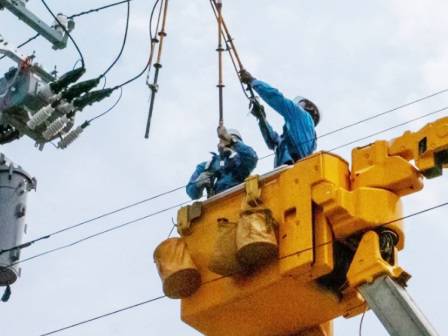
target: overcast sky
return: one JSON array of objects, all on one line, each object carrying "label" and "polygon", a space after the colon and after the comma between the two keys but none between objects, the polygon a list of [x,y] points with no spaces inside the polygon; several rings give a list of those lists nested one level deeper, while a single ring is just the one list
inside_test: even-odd
[{"label": "overcast sky", "polygon": [[[150,139],[143,138],[148,106],[149,93],[143,79],[126,87],[118,108],[88,128],[78,141],[63,152],[49,146],[41,153],[27,137],[2,147],[2,152],[38,179],[38,190],[29,195],[28,240],[185,184],[197,163],[208,159],[210,151],[216,148],[216,129],[218,117],[217,82],[216,28],[208,0],[174,1],[170,2],[166,45]],[[288,96],[308,96],[322,109],[322,120],[317,130],[321,134],[447,87],[448,56],[446,15],[448,3],[442,0],[312,1],[282,0],[224,0],[224,12],[244,63],[253,75],[278,87]],[[85,242],[75,247],[22,264],[22,277],[14,286],[10,303],[0,305],[1,336],[37,335],[161,295],[161,285],[151,257],[154,247],[167,236],[176,213],[174,209],[165,213]],[[445,250],[448,234],[446,223],[448,207],[407,220],[407,248],[400,255],[400,263],[413,276],[408,290],[442,336],[448,333],[446,311],[448,264]],[[60,333],[67,336],[184,335],[200,335],[179,320],[179,302],[165,299]],[[125,5],[78,18],[73,34],[85,55],[88,72],[84,78],[96,77],[108,66],[119,50],[125,22]],[[133,0],[129,39],[122,59],[107,77],[108,84],[115,85],[139,72],[147,59],[149,11],[154,1]],[[180,191],[39,243],[23,251],[24,258],[188,200],[186,194]],[[246,142],[254,147],[261,157],[268,153],[230,64],[226,58],[225,125],[239,128]],[[320,140],[318,149],[326,150],[448,105],[448,95],[440,96]],[[61,74],[72,68],[78,57],[72,45],[61,51],[54,51],[42,37],[21,49],[25,53],[36,51],[36,60],[51,70],[56,64]],[[446,177],[427,182],[423,192],[404,198],[405,213],[409,214],[446,201]],[[33,31],[6,10],[0,13],[0,32],[13,46],[33,35]],[[70,14],[106,4],[108,0],[47,1],[55,11]],[[390,139],[409,129],[416,130],[427,122],[444,115],[439,114],[360,142],[362,146],[375,139]],[[358,335],[358,317],[350,320],[338,319],[335,323],[335,335]],[[364,336],[388,335],[373,314],[368,313],[364,322]],[[77,114],[78,123],[101,113],[115,101],[114,97]],[[39,0],[27,5],[46,22],[52,21]],[[256,173],[268,172],[273,166],[272,157],[259,162]],[[280,130],[283,121],[271,110],[267,110],[269,119]],[[352,145],[336,152],[349,161]],[[0,73],[5,72],[13,63],[3,59],[0,63]]]}]

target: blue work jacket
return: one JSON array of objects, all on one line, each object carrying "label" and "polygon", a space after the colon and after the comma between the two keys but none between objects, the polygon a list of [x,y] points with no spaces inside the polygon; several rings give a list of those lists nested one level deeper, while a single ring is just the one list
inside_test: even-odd
[{"label": "blue work jacket", "polygon": [[252,80],[251,85],[264,101],[276,111],[284,118],[285,123],[283,127],[283,132],[280,136],[277,132],[276,133],[264,117],[259,119],[259,126],[268,148],[275,151],[275,155],[274,168],[286,164],[291,164],[313,153],[316,148],[316,135],[314,122],[310,114],[293,101],[285,97],[279,90],[260,80]]},{"label": "blue work jacket", "polygon": [[190,179],[186,189],[187,194],[194,200],[201,198],[205,187],[198,186],[198,178],[200,174],[206,171],[211,173],[214,181],[212,188],[212,195],[219,193],[243,182],[250,174],[256,166],[258,159],[256,152],[249,146],[240,141],[236,141],[232,146],[232,154],[227,156],[212,153],[212,158],[210,162],[203,162],[198,164],[193,174]]}]

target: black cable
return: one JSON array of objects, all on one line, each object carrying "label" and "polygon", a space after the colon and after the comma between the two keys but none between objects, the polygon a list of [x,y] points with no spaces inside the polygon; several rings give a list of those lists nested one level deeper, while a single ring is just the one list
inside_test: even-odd
[{"label": "black cable", "polygon": [[24,263],[37,258],[70,248],[86,241],[103,235],[131,225],[140,222],[144,220],[161,214],[166,212],[177,208],[190,203],[190,200],[183,202],[158,211],[144,216],[124,223],[96,233],[85,237],[69,244],[63,245],[59,247],[48,250],[16,262],[11,264],[6,267],[9,267]]},{"label": "black cable", "polygon": [[335,130],[331,131],[328,132],[318,137],[320,138],[325,137],[341,131],[345,130],[354,126],[356,126],[365,122],[373,120],[377,118],[396,111],[423,101],[434,97],[441,94],[448,92],[448,89],[444,89],[442,90],[434,93],[418,99],[412,101],[396,107],[374,115],[358,121],[347,125]]},{"label": "black cable", "polygon": [[[114,87],[113,90],[123,87],[133,82],[141,77],[148,70],[152,63],[154,52],[155,47],[154,38],[156,37],[152,37],[151,40],[149,57],[147,62],[143,70],[133,77],[126,81],[121,84]],[[160,3],[162,7],[163,1],[157,0],[155,3],[151,12],[150,21],[150,27],[152,27],[152,23],[157,5],[160,1]],[[162,12],[162,8],[160,7],[158,17],[158,22],[160,21],[160,17]]]},{"label": "black cable", "polygon": [[126,0],[127,4],[127,13],[126,20],[125,31],[121,48],[118,54],[115,59],[107,69],[100,76],[101,78],[105,76],[117,63],[121,57],[123,53],[127,40],[128,32],[129,28],[130,14],[130,1],[132,0]]},{"label": "black cable", "polygon": [[38,32],[37,34],[29,38],[29,39],[22,43],[17,46],[17,48],[21,48],[22,47],[34,40],[41,35]]},{"label": "black cable", "polygon": [[70,33],[65,27],[64,25],[60,24],[60,22],[58,19],[49,7],[45,1],[46,0],[41,0],[42,3],[54,19],[64,31],[67,35],[74,45],[81,59],[81,62],[82,68],[85,68],[85,62],[84,57],[78,46],[76,42],[73,38]]},{"label": "black cable", "polygon": [[67,18],[72,19],[78,17],[96,12],[113,7],[119,5],[126,3],[128,3],[133,0],[123,0],[125,1],[121,1],[113,3],[93,9],[92,9],[75,14],[72,15]]},{"label": "black cable", "polygon": [[[41,35],[38,32],[37,34],[31,37],[27,40],[24,42],[23,42],[16,47],[19,48],[20,48],[24,46],[34,40]],[[1,60],[7,57],[6,56],[6,55],[4,55],[0,57],[0,61]]]},{"label": "black cable", "polygon": [[362,332],[364,319],[367,311],[367,308],[363,313],[360,321],[359,328],[359,336],[362,336]]},{"label": "black cable", "polygon": [[[58,251],[72,246],[78,244],[83,241],[103,234],[134,223],[136,221],[140,221],[147,218],[160,213],[165,212],[173,208],[184,205],[189,203],[189,200],[178,205],[166,209],[151,215],[145,216],[139,219],[112,228],[99,233],[100,234],[95,234],[79,241],[75,242],[74,244],[70,244],[57,249],[48,251],[43,253],[43,255]],[[379,133],[385,132],[397,127],[402,126],[409,123],[423,118],[435,113],[439,113],[445,110],[448,110],[448,107],[434,111],[427,114],[423,116],[413,119],[409,121],[386,129],[380,132],[377,132],[372,135],[361,138],[363,139],[367,138],[371,136],[381,134]],[[339,146],[332,150],[330,152],[343,147],[347,145]],[[24,262],[31,259],[29,258],[18,262],[16,264]],[[311,159],[309,157],[302,159],[302,162]],[[388,225],[397,221],[397,220],[389,223],[383,224]],[[353,141],[349,143],[351,144],[357,141]],[[70,228],[68,228],[63,231],[66,231]],[[448,203],[442,205],[444,206],[448,204]],[[34,259],[36,256],[30,258]],[[409,218],[405,217],[401,219]],[[52,236],[50,235],[46,236],[47,237]],[[0,250],[0,256],[2,253]]]},{"label": "black cable", "polygon": [[118,105],[122,98],[123,90],[124,89],[120,88],[120,93],[118,98],[116,101],[109,109],[93,118],[89,120],[88,121],[89,124],[94,121],[104,116],[110,112]]},{"label": "black cable", "polygon": [[77,327],[81,325],[89,323],[97,320],[117,314],[122,312],[136,308],[165,298],[167,296],[160,296],[129,306],[116,310],[112,312],[95,317],[84,321],[73,324],[69,326],[65,327],[49,332],[39,335],[42,336],[46,336],[55,334],[60,332],[63,331]]},{"label": "black cable", "polygon": [[408,124],[425,118],[432,115],[448,110],[448,106],[428,113],[418,117],[411,119],[407,121],[387,128],[377,132],[375,132],[363,137],[349,142],[331,149],[330,152],[332,152],[363,140],[365,140],[369,138],[386,132],[397,128]]},{"label": "black cable", "polygon": [[[0,256],[7,251],[7,252],[18,249],[19,250],[29,246],[40,240],[47,239],[51,237],[74,229],[95,221],[109,216],[131,208],[153,200],[167,195],[185,188],[187,185],[183,185],[145,199],[135,203],[130,204],[124,207],[114,210],[93,218],[68,227],[62,229],[20,245],[4,250],[0,251]],[[415,118],[411,120],[382,130],[361,138],[356,140],[351,141],[342,145],[336,147],[329,151],[330,152],[337,150],[359,141],[364,140],[375,135],[381,134],[395,128],[402,126],[436,113],[439,113],[448,109],[447,107],[431,112],[420,117]],[[263,160],[274,155],[272,153],[259,158],[259,161]],[[305,161],[310,158],[308,156],[300,161]],[[23,245],[27,245],[23,247]]]},{"label": "black cable", "polygon": [[[160,296],[155,298],[145,301],[105,314],[65,327],[51,332],[40,335],[41,336],[46,336],[60,332],[69,329],[97,320],[119,313],[128,310],[165,298],[167,296]],[[426,213],[448,205],[448,202],[447,202],[425,209],[395,220],[391,221],[380,226],[379,227],[385,226]],[[341,239],[336,239],[311,247],[312,248],[303,249],[294,253],[279,258],[278,261],[286,258],[313,250],[317,248],[323,247],[327,245],[331,244]],[[231,275],[227,276],[222,276],[202,283],[201,285],[204,285],[226,278],[233,276]]]}]

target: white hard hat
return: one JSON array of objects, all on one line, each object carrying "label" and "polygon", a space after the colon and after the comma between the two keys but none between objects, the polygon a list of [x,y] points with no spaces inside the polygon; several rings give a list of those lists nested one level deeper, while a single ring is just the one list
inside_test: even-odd
[{"label": "white hard hat", "polygon": [[230,128],[226,130],[229,132],[228,133],[233,136],[238,138],[241,142],[242,141],[242,137],[239,131],[235,129]]}]

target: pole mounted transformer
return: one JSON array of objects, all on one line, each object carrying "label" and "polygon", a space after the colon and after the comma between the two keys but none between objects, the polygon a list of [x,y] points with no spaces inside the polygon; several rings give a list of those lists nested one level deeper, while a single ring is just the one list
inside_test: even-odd
[{"label": "pole mounted transformer", "polygon": [[16,263],[20,260],[20,249],[14,248],[21,245],[23,236],[26,232],[27,226],[25,222],[25,218],[27,213],[27,196],[30,191],[36,188],[36,180],[20,167],[15,165],[6,158],[4,154],[0,154],[0,286],[9,286],[16,282],[20,274],[20,269]]}]

